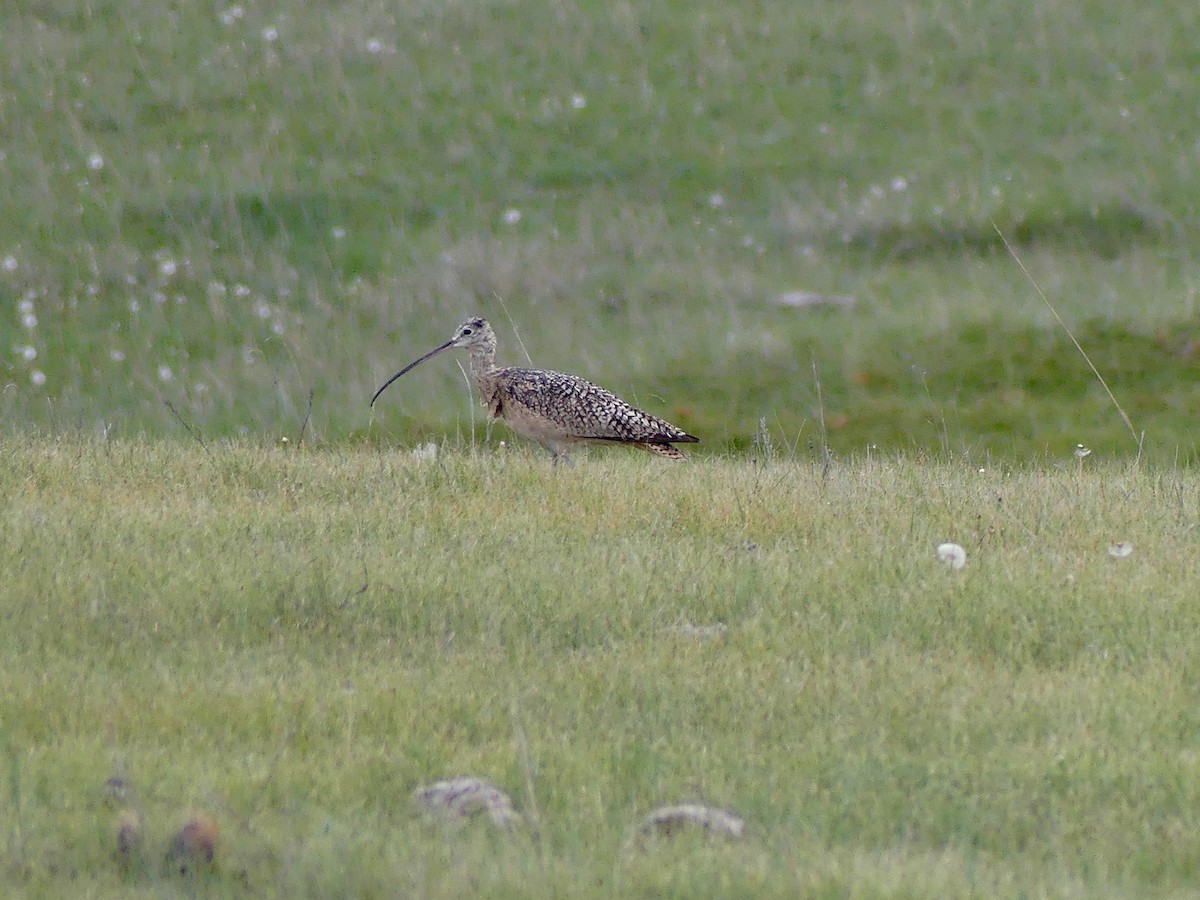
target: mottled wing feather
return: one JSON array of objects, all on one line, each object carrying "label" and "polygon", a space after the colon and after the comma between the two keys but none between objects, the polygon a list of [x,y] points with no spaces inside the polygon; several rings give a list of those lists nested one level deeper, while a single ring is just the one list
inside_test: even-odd
[{"label": "mottled wing feather", "polygon": [[665,444],[671,442],[695,442],[699,440],[665,421],[630,405],[605,389],[574,375],[539,370],[510,367],[498,371],[497,390],[502,405],[520,404],[563,429],[564,433],[576,438],[654,444]]}]

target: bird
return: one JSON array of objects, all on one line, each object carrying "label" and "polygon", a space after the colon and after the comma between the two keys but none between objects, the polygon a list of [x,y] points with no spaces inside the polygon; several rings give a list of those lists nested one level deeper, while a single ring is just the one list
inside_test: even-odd
[{"label": "bird", "polygon": [[687,458],[673,443],[696,443],[700,439],[665,421],[635,407],[605,389],[575,375],[531,368],[495,366],[497,342],[492,326],[483,317],[466,318],[449,340],[414,361],[386,381],[370,399],[371,408],[386,388],[415,367],[446,350],[464,348],[470,353],[470,372],[478,388],[481,403],[493,418],[501,418],[514,432],[551,452],[554,467],[578,444],[625,444],[678,461]]}]

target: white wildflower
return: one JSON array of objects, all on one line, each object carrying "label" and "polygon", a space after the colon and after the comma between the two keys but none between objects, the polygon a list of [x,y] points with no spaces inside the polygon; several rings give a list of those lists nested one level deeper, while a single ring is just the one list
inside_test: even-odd
[{"label": "white wildflower", "polygon": [[9,272],[15,271],[18,267],[18,262],[15,256],[11,255],[6,255],[3,260],[2,263],[3,270]]},{"label": "white wildflower", "polygon": [[515,208],[511,208],[504,211],[502,218],[505,224],[512,225],[517,224],[522,219],[522,214],[520,210]]},{"label": "white wildflower", "polygon": [[1125,541],[1119,541],[1112,544],[1108,548],[1108,552],[1111,557],[1115,559],[1121,559],[1126,558],[1131,555],[1133,551],[1133,547],[1132,543]]},{"label": "white wildflower", "polygon": [[587,101],[583,94],[576,93],[571,96],[571,107],[578,110],[585,108]]},{"label": "white wildflower", "polygon": [[92,171],[99,171],[103,169],[105,165],[105,159],[98,153],[93,153],[89,158],[87,164],[88,168]]},{"label": "white wildflower", "polygon": [[166,365],[160,365],[158,369],[158,376],[161,381],[170,381],[175,377],[170,367]]},{"label": "white wildflower", "polygon": [[942,563],[955,570],[960,570],[965,567],[967,560],[967,555],[965,550],[960,544],[948,542],[939,545],[936,550],[937,557]]},{"label": "white wildflower", "polygon": [[32,384],[39,387],[44,385],[47,379],[46,375],[41,370],[35,369],[30,372],[30,379]]}]

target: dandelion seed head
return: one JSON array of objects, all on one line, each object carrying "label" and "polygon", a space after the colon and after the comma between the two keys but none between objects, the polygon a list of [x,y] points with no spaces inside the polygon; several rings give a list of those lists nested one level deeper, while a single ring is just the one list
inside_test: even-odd
[{"label": "dandelion seed head", "polygon": [[580,93],[574,93],[571,98],[571,107],[577,110],[580,110],[586,107],[587,103],[585,96]]},{"label": "dandelion seed head", "polygon": [[14,349],[21,357],[25,362],[30,362],[37,358],[37,349],[30,345],[20,346]]},{"label": "dandelion seed head", "polygon": [[103,169],[105,165],[105,159],[98,153],[94,153],[88,158],[87,165],[90,171],[98,172]]},{"label": "dandelion seed head", "polygon": [[33,369],[30,374],[30,380],[33,385],[39,387],[44,385],[48,379],[45,373],[38,369]]},{"label": "dandelion seed head", "polygon": [[504,211],[502,219],[505,224],[512,225],[517,224],[522,219],[522,214],[520,210],[515,208],[511,208]]},{"label": "dandelion seed head", "polygon": [[708,199],[709,207],[716,209],[723,208],[725,205],[725,199],[721,193],[713,192]]},{"label": "dandelion seed head", "polygon": [[160,262],[158,268],[159,274],[165,277],[170,277],[175,275],[177,271],[177,263],[173,260],[167,259]]},{"label": "dandelion seed head", "polygon": [[336,240],[340,240],[346,238],[346,228],[338,226],[331,229],[331,236]]},{"label": "dandelion seed head", "polygon": [[1125,541],[1119,541],[1109,545],[1108,550],[1109,555],[1114,559],[1121,559],[1129,557],[1133,551],[1133,547],[1132,543]]},{"label": "dandelion seed head", "polygon": [[15,271],[18,267],[18,262],[15,256],[11,255],[6,255],[1,264],[4,271],[10,272]]},{"label": "dandelion seed head", "polygon": [[26,313],[21,317],[22,325],[27,329],[34,329],[38,324],[38,320],[36,315],[32,313]]},{"label": "dandelion seed head", "polygon": [[960,545],[955,543],[947,542],[939,545],[936,550],[937,557],[943,564],[956,571],[964,568],[967,561],[967,555],[965,549]]},{"label": "dandelion seed head", "polygon": [[33,312],[33,301],[27,297],[18,303],[18,312],[22,314],[28,314]]},{"label": "dandelion seed head", "polygon": [[264,301],[260,301],[256,306],[255,312],[259,318],[264,320],[270,318],[271,314],[271,307]]},{"label": "dandelion seed head", "polygon": [[378,54],[382,52],[384,44],[379,39],[375,38],[372,38],[367,41],[366,48],[369,53],[374,54]]}]

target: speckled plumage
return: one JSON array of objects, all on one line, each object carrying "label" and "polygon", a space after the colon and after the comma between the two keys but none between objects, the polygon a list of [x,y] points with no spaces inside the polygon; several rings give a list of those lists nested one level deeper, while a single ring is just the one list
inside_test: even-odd
[{"label": "speckled plumage", "polygon": [[466,319],[449,341],[402,369],[377,391],[371,404],[389,384],[420,363],[445,350],[464,347],[470,351],[470,370],[479,390],[481,401],[493,417],[504,419],[513,431],[552,452],[556,461],[574,446],[582,443],[625,443],[674,459],[686,458],[672,443],[698,442],[697,438],[663,420],[630,405],[612,393],[576,375],[519,367],[495,367],[496,339],[490,324],[482,318]]}]

